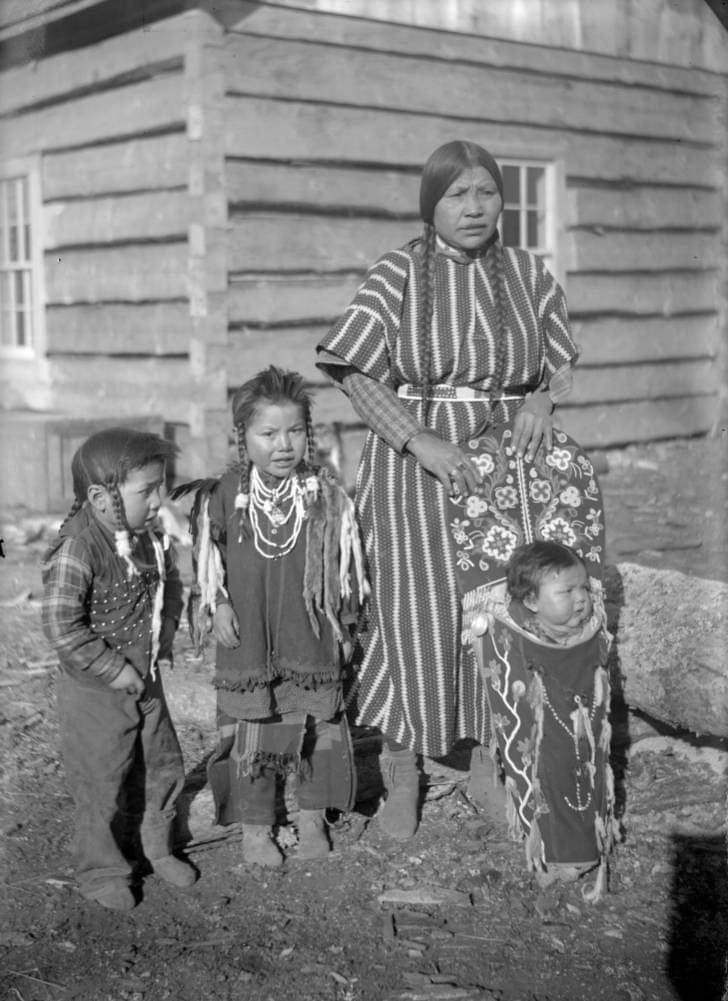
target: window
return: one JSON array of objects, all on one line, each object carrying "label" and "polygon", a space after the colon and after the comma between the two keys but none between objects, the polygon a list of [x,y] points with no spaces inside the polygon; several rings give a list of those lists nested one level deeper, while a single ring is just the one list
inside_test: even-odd
[{"label": "window", "polygon": [[41,344],[42,307],[41,302],[41,279],[42,257],[39,242],[39,179],[33,163],[0,164],[0,351],[6,355],[26,356],[36,354]]},{"label": "window", "polygon": [[545,162],[501,159],[500,163],[504,185],[504,207],[502,215],[502,237],[505,245],[522,247],[540,256],[552,272],[557,273],[558,269],[555,265],[556,249],[555,204],[555,165]]}]

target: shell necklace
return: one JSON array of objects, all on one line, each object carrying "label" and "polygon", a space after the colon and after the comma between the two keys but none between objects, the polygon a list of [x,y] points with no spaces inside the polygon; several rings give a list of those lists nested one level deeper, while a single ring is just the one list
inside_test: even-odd
[{"label": "shell necklace", "polygon": [[305,516],[304,491],[295,473],[273,488],[267,488],[256,466],[251,469],[250,484],[249,515],[253,532],[255,548],[261,556],[270,559],[280,558],[291,552],[298,539]]}]

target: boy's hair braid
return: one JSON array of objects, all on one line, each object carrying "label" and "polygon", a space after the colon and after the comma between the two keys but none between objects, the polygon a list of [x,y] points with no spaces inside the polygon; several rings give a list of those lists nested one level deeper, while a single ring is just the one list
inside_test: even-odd
[{"label": "boy's hair braid", "polygon": [[79,498],[75,497],[70,508],[64,519],[60,525],[58,531],[61,532],[65,526],[78,512],[83,507],[83,501],[78,499]]},{"label": "boy's hair braid", "polygon": [[111,499],[113,510],[116,530],[125,532],[129,531],[122,497],[120,493],[118,480],[114,479],[109,479],[105,485]]},{"label": "boy's hair braid", "polygon": [[497,399],[503,388],[508,339],[508,314],[507,305],[508,301],[505,274],[505,262],[501,240],[496,238],[488,248],[484,259],[484,263],[493,294],[496,317],[496,323],[494,333],[496,344],[496,353],[490,393],[491,414]]},{"label": "boy's hair braid", "polygon": [[430,406],[429,396],[431,384],[432,346],[432,322],[434,311],[435,277],[436,256],[435,252],[436,240],[435,226],[428,222],[424,225],[422,270],[422,285],[420,322],[421,378],[421,392],[423,400],[422,420],[426,424]]}]

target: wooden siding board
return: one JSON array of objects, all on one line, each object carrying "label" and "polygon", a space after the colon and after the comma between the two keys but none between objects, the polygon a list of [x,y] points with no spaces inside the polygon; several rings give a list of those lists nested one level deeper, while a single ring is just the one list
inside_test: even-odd
[{"label": "wooden siding board", "polygon": [[228,197],[231,204],[249,204],[263,206],[295,207],[305,205],[313,209],[323,211],[334,209],[356,213],[366,212],[418,218],[419,173],[339,167],[323,164],[312,166],[303,164],[295,165],[270,163],[264,164],[227,160],[227,183]]},{"label": "wooden siding board", "polygon": [[60,307],[49,307],[46,311],[46,329],[48,353],[120,354],[181,355],[188,351],[191,326],[188,305],[181,302],[147,304],[130,304],[109,303]]},{"label": "wooden siding board", "polygon": [[284,359],[286,367],[299,372],[309,383],[320,383],[325,378],[315,365],[316,356],[315,347],[330,327],[326,324],[302,328],[296,327],[267,330],[248,329],[231,331],[229,357],[225,367],[229,386],[237,386],[274,359]]},{"label": "wooden siding board", "polygon": [[298,270],[303,266],[312,271],[324,271],[365,269],[384,253],[407,242],[421,229],[421,225],[415,228],[412,222],[277,214],[252,213],[232,218],[229,236],[229,266],[232,273],[253,270],[272,271],[278,269],[282,271]]},{"label": "wooden siding board", "polygon": [[368,109],[229,96],[226,104],[227,126],[227,156],[318,161],[323,155],[327,161],[380,164],[397,167],[420,167],[435,147],[446,141],[466,135],[487,145],[497,156],[514,155],[533,156],[534,149],[564,160],[568,175],[604,180],[720,186],[721,174],[715,153],[711,149],[665,141],[623,140],[608,136],[572,134],[530,125],[511,125],[474,118],[452,118]]},{"label": "wooden siding board", "polygon": [[716,191],[683,189],[677,190],[645,185],[632,188],[571,187],[567,189],[566,198],[569,219],[573,225],[604,227],[615,229],[665,229],[676,228],[690,230],[718,227],[720,223],[722,209],[720,193]]},{"label": "wooden siding board", "polygon": [[133,302],[172,299],[185,299],[187,294],[187,243],[159,246],[130,245],[126,247],[98,248],[91,250],[67,250],[59,255],[47,254],[45,258],[46,300],[48,305],[111,301]]},{"label": "wooden siding board", "polygon": [[638,442],[689,436],[707,432],[712,427],[717,415],[717,397],[704,396],[675,399],[627,403],[611,406],[559,407],[557,424],[574,437],[584,448],[611,447]]},{"label": "wooden siding board", "polygon": [[271,275],[234,281],[229,288],[229,318],[232,325],[250,323],[289,325],[326,321],[330,323],[345,310],[354,295],[363,275],[362,271],[352,274],[338,276],[284,276]]},{"label": "wooden siding board", "polygon": [[660,361],[667,359],[716,358],[719,350],[719,332],[716,314],[694,316],[662,317],[643,317],[635,320],[613,318],[571,321],[572,335],[581,349],[580,361],[589,365],[612,364],[616,361],[627,363]]},{"label": "wooden siding board", "polygon": [[668,234],[659,232],[635,231],[622,232],[609,230],[598,233],[585,229],[577,229],[569,232],[565,244],[565,265],[567,270],[599,271],[650,270],[708,269],[715,268],[721,253],[721,236],[719,232],[672,232]]},{"label": "wooden siding board", "polygon": [[160,414],[167,421],[187,422],[189,413],[189,402],[194,391],[187,360],[181,359],[137,359],[132,367],[125,358],[109,358],[102,355],[68,359],[56,358],[52,368],[51,388],[55,399],[62,400],[64,412],[82,414],[86,417],[109,414],[109,387],[113,387],[113,405],[115,414],[121,417],[147,412]]},{"label": "wooden siding board", "polygon": [[493,121],[529,123],[551,128],[674,139],[676,119],[679,123],[682,141],[711,142],[715,129],[713,103],[700,97],[581,80],[578,86],[551,74],[543,75],[397,53],[393,54],[290,40],[282,41],[231,35],[226,48],[226,75],[228,91],[242,94],[286,98],[294,93],[301,100],[400,110],[408,112],[447,115],[476,109]]},{"label": "wooden siding board", "polygon": [[150,137],[99,146],[82,147],[71,151],[45,154],[42,163],[42,186],[44,198],[48,201],[70,197],[93,196],[109,193],[120,193],[180,187],[187,184],[187,137],[181,133]]},{"label": "wooden siding board", "polygon": [[13,150],[13,155],[23,155],[41,150],[64,149],[162,130],[183,129],[187,123],[182,76],[173,75],[71,100],[63,104],[0,120],[0,148]]},{"label": "wooden siding board", "polygon": [[[715,74],[695,69],[660,65],[654,62],[615,58],[597,53],[514,42],[501,37],[418,28],[369,20],[248,3],[241,5],[238,22],[233,21],[229,27],[246,34],[264,37],[298,39],[386,52],[413,54],[427,58],[469,62],[587,80],[617,81],[625,85],[639,85],[684,93],[715,94],[720,92],[721,84]],[[612,18],[621,16],[613,11]]]},{"label": "wooden siding board", "polygon": [[683,313],[708,312],[714,310],[718,301],[717,278],[716,273],[700,273],[689,274],[675,273],[654,274],[625,272],[620,274],[568,274],[566,290],[570,313],[575,316],[591,313],[633,315],[645,314],[669,317]]},{"label": "wooden siding board", "polygon": [[658,362],[653,360],[641,365],[607,365],[600,368],[580,367],[568,400],[570,406],[595,403],[612,404],[619,401],[654,400],[676,397],[712,395],[718,391],[720,381],[718,369],[711,360],[686,360],[679,362]]},{"label": "wooden siding board", "polygon": [[85,200],[55,201],[44,205],[44,244],[46,251],[58,247],[99,245],[137,240],[186,239],[189,213],[189,200],[186,189],[173,192],[155,192],[91,198]]},{"label": "wooden siding board", "polygon": [[147,24],[142,28],[99,41],[92,45],[72,49],[4,71],[0,91],[0,115],[50,101],[56,103],[66,95],[72,99],[77,92],[98,90],[118,78],[136,73],[142,73],[149,68],[180,60],[180,69],[186,46],[196,38],[204,18],[200,12],[191,12],[159,22]]}]

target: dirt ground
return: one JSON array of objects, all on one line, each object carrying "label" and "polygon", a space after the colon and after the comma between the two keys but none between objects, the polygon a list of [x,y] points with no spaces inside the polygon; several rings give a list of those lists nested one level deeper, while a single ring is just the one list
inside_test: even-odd
[{"label": "dirt ground", "polygon": [[[175,670],[164,679],[185,756],[188,778],[179,835],[201,876],[191,891],[174,890],[152,876],[143,881],[143,900],[134,911],[121,915],[84,902],[74,889],[70,860],[71,806],[58,756],[54,696],[54,660],[39,627],[39,557],[54,526],[31,511],[17,509],[0,515],[6,557],[0,561],[0,626],[4,640],[0,661],[0,745],[3,919],[0,940],[2,996],[15,1001],[403,1001],[454,999],[510,1001],[728,1001],[724,979],[728,949],[728,876],[726,860],[725,742],[668,731],[615,705],[614,758],[623,837],[613,856],[609,892],[599,904],[586,904],[577,885],[549,899],[538,895],[524,870],[523,849],[487,826],[468,794],[468,755],[462,747],[445,762],[426,761],[421,827],[406,845],[389,844],[379,832],[376,817],[378,780],[372,735],[356,735],[362,794],[351,816],[330,819],[333,851],[325,861],[307,862],[296,859],[295,800],[287,796],[288,814],[278,834],[289,858],[284,869],[273,873],[241,863],[239,828],[211,827],[211,799],[203,777],[214,729],[209,657],[194,659],[186,631],[178,633]],[[609,563],[638,562],[728,582],[728,468],[725,438],[682,440],[617,450],[602,457]]]}]

